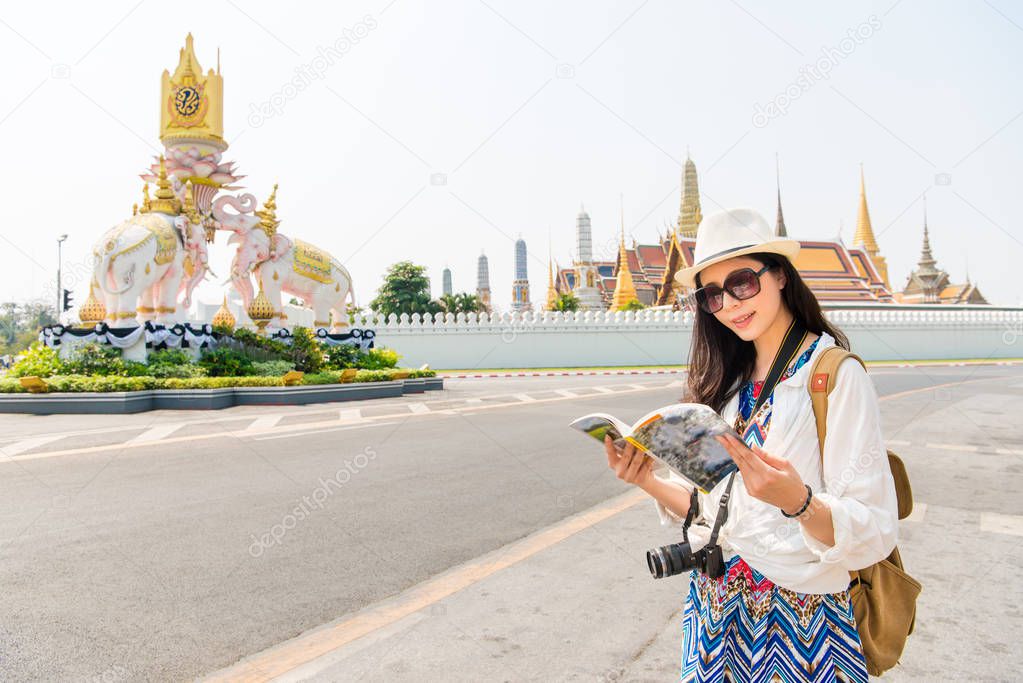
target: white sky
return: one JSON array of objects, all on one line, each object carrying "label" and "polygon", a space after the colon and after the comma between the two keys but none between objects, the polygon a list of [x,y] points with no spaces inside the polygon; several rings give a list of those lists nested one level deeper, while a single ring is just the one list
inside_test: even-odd
[{"label": "white sky", "polygon": [[[847,244],[855,230],[859,163],[864,162],[872,220],[895,287],[900,288],[920,255],[923,193],[927,193],[931,243],[939,265],[960,282],[967,271],[992,303],[1017,305],[1023,296],[1018,270],[1023,250],[1019,207],[1023,103],[1017,67],[1023,62],[1023,9],[1005,0],[966,2],[795,3],[737,2],[525,2],[468,0],[320,3],[240,2],[14,3],[0,8],[0,58],[7,74],[0,95],[0,198],[3,208],[0,300],[52,297],[58,235],[65,232],[65,272],[80,302],[86,297],[90,246],[105,229],[126,218],[141,195],[139,173],[158,148],[160,73],[173,67],[188,30],[204,69],[214,65],[219,45],[225,86],[225,132],[247,188],[263,200],[276,180],[281,231],[317,243],[348,263],[360,305],[368,305],[388,265],[404,258],[427,266],[437,296],[445,264],[452,269],[455,291],[474,291],[479,251],[488,253],[494,302],[505,309],[510,302],[515,238],[521,233],[529,246],[532,300],[544,301],[549,229],[556,258],[567,264],[573,248],[575,216],[582,202],[593,219],[595,256],[608,255],[618,230],[619,195],[623,193],[627,233],[649,243],[678,212],[681,159],[688,147],[699,169],[704,213],[736,205],[753,205],[774,221],[774,152],[780,153],[784,209],[791,236],[832,238],[843,221]],[[323,75],[255,128],[250,110],[275,95],[297,70],[369,15],[375,27]],[[835,48],[830,78],[809,80],[783,114],[754,126],[755,107],[768,105],[822,55],[822,48]],[[199,299],[217,301],[231,255],[223,233],[212,249],[217,282],[204,284]],[[843,53],[841,40],[859,26],[869,36]],[[430,184],[437,173],[447,175],[447,185]],[[950,174],[950,184],[936,184],[937,174]]]}]

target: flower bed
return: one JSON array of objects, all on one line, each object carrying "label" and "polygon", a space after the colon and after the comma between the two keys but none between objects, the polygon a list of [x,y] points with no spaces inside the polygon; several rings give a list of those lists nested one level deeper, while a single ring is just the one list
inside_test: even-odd
[{"label": "flower bed", "polygon": [[[364,351],[352,346],[323,347],[308,330],[297,327],[291,345],[266,339],[245,330],[238,330],[215,349],[205,350],[196,363],[183,350],[169,349],[150,353],[148,364],[124,360],[119,349],[87,343],[63,359],[54,349],[38,343],[22,354],[6,377],[0,377],[0,393],[96,393],[159,390],[217,389],[298,385],[319,385],[378,382],[436,376],[434,371],[397,368],[399,355],[391,349],[375,348]],[[30,388],[22,385],[23,377],[37,377]]]},{"label": "flower bed", "polygon": [[[54,375],[40,379],[45,384],[47,392],[77,393],[86,392],[117,392],[168,389],[172,390],[189,389],[214,389],[236,387],[265,387],[285,385],[282,376],[268,376],[161,378],[150,376],[127,376]],[[390,381],[406,378],[434,377],[437,373],[432,370],[421,370],[392,368],[381,370],[358,370],[350,381],[360,383]],[[305,375],[298,384],[304,385],[342,384],[342,371],[326,371],[321,373]],[[0,381],[0,393],[22,393],[30,391],[22,385],[19,377],[2,377]]]}]

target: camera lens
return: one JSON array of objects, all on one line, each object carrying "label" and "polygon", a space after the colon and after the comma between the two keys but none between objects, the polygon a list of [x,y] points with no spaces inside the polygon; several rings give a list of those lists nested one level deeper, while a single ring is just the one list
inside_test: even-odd
[{"label": "camera lens", "polygon": [[653,550],[647,551],[647,559],[648,567],[653,578],[663,578],[676,575],[682,572],[693,569],[697,566],[697,559],[692,552],[690,544],[686,542],[682,542],[657,548]]}]

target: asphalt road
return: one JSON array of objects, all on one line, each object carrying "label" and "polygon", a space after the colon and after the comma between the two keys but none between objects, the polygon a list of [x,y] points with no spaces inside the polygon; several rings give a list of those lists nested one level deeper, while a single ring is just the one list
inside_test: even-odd
[{"label": "asphalt road", "polygon": [[[446,380],[446,390],[419,396],[299,408],[238,408],[212,413],[157,412],[126,417],[0,416],[5,458],[0,461],[0,578],[7,589],[0,607],[0,669],[5,680],[181,680],[202,676],[368,606],[631,490],[608,471],[601,452],[565,424],[582,413],[603,410],[629,420],[679,397],[679,375],[604,376]],[[881,396],[927,387],[937,388],[883,404],[886,435],[894,445],[903,441],[918,498],[929,502],[926,514],[945,527],[934,539],[910,528],[905,552],[935,584],[951,571],[964,584],[987,602],[1010,594],[1018,606],[1023,584],[1010,570],[1023,560],[1016,542],[1023,531],[1019,490],[1023,441],[1016,423],[1023,400],[1023,368],[1016,366],[879,368],[870,372]],[[1000,633],[976,635],[976,646],[998,653],[998,640],[1023,633],[1019,608],[1003,608]],[[981,527],[995,535],[989,552],[964,557],[960,551],[981,533]],[[935,606],[936,614],[953,628],[970,607]],[[962,523],[951,511],[1000,514]],[[651,642],[665,625],[652,620],[643,638]],[[671,667],[675,644],[652,666]],[[940,651],[941,635],[916,639]],[[999,656],[1019,660],[1018,652],[1005,648]],[[999,587],[983,583],[997,574]]]}]

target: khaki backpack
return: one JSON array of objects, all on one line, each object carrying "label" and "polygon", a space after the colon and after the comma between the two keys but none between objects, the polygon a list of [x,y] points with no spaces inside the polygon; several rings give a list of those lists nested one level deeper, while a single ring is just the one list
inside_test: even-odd
[{"label": "khaki backpack", "polygon": [[[878,677],[897,664],[914,626],[917,599],[922,585],[904,571],[899,551],[895,547],[888,558],[868,567],[851,572],[850,592],[858,631],[861,640],[869,674]],[[862,365],[863,361],[857,355],[837,346],[823,350],[812,367],[808,387],[815,417],[822,459],[826,435],[826,423],[828,396],[834,387],[839,364],[850,356]],[[901,521],[911,514],[913,503],[911,487],[903,461],[892,450],[887,450],[890,469],[894,479],[898,503],[898,516]]]}]

